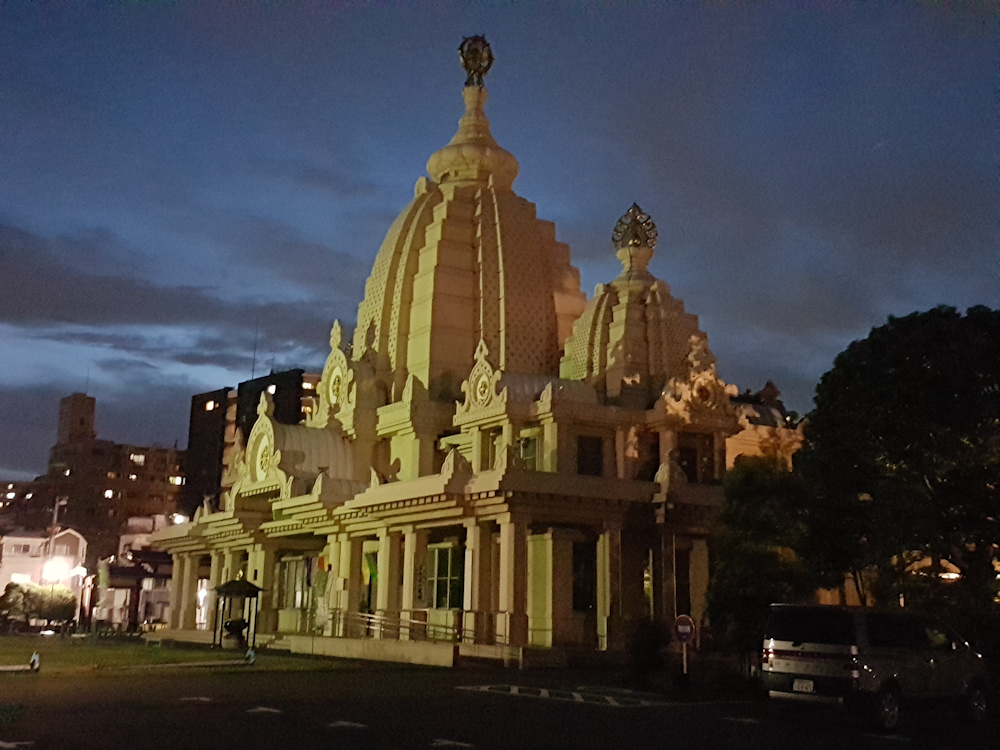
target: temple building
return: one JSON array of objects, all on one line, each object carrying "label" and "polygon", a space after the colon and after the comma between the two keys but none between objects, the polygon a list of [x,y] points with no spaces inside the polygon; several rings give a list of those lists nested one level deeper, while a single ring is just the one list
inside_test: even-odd
[{"label": "temple building", "polygon": [[587,297],[553,224],[537,217],[534,205],[512,191],[519,164],[490,134],[482,76],[493,60],[484,39],[471,36],[460,48],[469,77],[463,92],[465,110],[453,140],[431,156],[411,200],[391,226],[374,260],[349,349],[339,322],[332,327],[329,354],[307,418],[296,426],[275,421],[271,396],[262,393],[255,422],[225,476],[220,510],[208,504],[190,522],[159,531],[152,543],[174,555],[171,638],[211,641],[211,626],[199,631],[199,591],[240,577],[260,587],[257,642],[322,653],[436,662],[461,654],[489,656],[530,648],[620,650],[639,620],[671,622],[678,613],[704,620],[710,521],[722,502],[720,479],[732,457],[726,442],[743,452],[778,451],[745,416],[754,410],[731,401],[738,389],[722,382],[698,319],[647,269],[658,239],[654,221],[635,204],[609,230],[623,271]]}]

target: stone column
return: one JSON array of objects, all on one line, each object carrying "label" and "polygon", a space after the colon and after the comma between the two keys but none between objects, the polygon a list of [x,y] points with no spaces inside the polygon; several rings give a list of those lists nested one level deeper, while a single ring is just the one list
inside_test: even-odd
[{"label": "stone column", "polygon": [[221,559],[220,579],[223,584],[232,580],[236,577],[235,564],[235,553],[231,548],[227,548],[220,551]]},{"label": "stone column", "polygon": [[690,582],[691,616],[697,626],[695,647],[700,647],[701,633],[701,626],[705,618],[708,582],[709,578],[709,557],[707,540],[703,538],[698,538],[693,541],[690,557]]},{"label": "stone column", "polygon": [[342,617],[339,607],[339,591],[338,582],[340,575],[340,564],[341,546],[337,534],[330,534],[327,538],[327,546],[326,553],[328,576],[325,603],[329,619],[323,629],[323,635],[328,636],[335,635],[338,631],[338,624]]},{"label": "stone column", "polygon": [[492,525],[484,526],[472,518],[465,522],[466,531],[463,611],[463,640],[470,638],[476,643],[491,643],[491,614],[490,609],[492,545]]},{"label": "stone column", "polygon": [[496,635],[498,641],[514,646],[527,646],[528,623],[527,610],[527,539],[528,523],[525,517],[508,514],[500,523],[499,611],[497,615]]},{"label": "stone column", "polygon": [[347,617],[358,612],[360,597],[361,568],[363,560],[363,538],[353,538],[347,533],[339,535],[340,547],[340,554],[339,575],[336,581],[338,605],[341,615],[337,635],[348,637],[358,634],[352,632]]},{"label": "stone column", "polygon": [[404,534],[403,571],[403,583],[401,595],[401,619],[406,621],[401,628],[400,638],[412,640],[422,640],[426,634],[426,626],[415,623],[426,623],[427,616],[426,607],[426,575],[425,571],[428,535],[426,530],[408,527]]},{"label": "stone column", "polygon": [[197,554],[187,553],[182,555],[183,561],[182,572],[179,628],[183,630],[192,630],[196,628],[197,595],[198,577],[198,566],[199,558]]},{"label": "stone column", "polygon": [[399,532],[382,529],[379,533],[379,549],[377,555],[377,565],[378,577],[376,593],[376,615],[385,619],[376,628],[376,635],[380,638],[394,638],[398,636],[398,621],[400,606],[400,544],[401,536]]},{"label": "stone column", "polygon": [[668,626],[672,625],[678,614],[676,606],[676,590],[674,556],[674,542],[673,535],[667,527],[660,526],[653,546],[653,604],[654,620]]},{"label": "stone column", "polygon": [[222,582],[223,554],[220,550],[216,550],[211,553],[211,568],[208,591],[206,599],[207,615],[207,629],[214,633],[217,625],[216,617],[217,607],[217,595],[215,590]]},{"label": "stone column", "polygon": [[181,605],[183,593],[183,583],[184,567],[186,563],[186,555],[176,553],[172,553],[172,572],[170,594],[170,610],[168,624],[169,629],[173,630],[180,629],[181,617]]},{"label": "stone column", "polygon": [[257,603],[258,609],[256,617],[256,633],[269,634],[277,632],[277,610],[275,606],[274,575],[274,569],[276,560],[275,549],[271,544],[263,543],[258,543],[251,548],[248,563],[248,580],[263,590]]},{"label": "stone column", "polygon": [[597,617],[599,649],[604,650],[621,650],[624,646],[621,611],[622,588],[621,575],[621,529],[614,527],[604,529],[597,541]]},{"label": "stone column", "polygon": [[542,432],[539,449],[539,466],[542,471],[550,472],[565,471],[566,461],[560,459],[558,427],[557,423],[553,421],[545,421],[542,426]]}]

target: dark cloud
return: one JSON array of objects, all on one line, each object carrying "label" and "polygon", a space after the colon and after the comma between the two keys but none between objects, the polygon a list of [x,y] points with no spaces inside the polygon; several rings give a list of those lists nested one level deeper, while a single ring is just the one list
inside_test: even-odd
[{"label": "dark cloud", "polygon": [[56,442],[58,413],[58,399],[70,392],[43,383],[27,386],[3,387],[0,391],[0,424],[8,426],[0,432],[0,479],[31,479],[45,472],[47,451]]}]

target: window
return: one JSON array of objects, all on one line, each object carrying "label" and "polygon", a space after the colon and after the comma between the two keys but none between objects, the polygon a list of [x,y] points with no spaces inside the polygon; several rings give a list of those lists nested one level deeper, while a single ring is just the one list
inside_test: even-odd
[{"label": "window", "polygon": [[427,579],[428,591],[430,595],[430,607],[440,609],[461,609],[463,605],[464,583],[464,549],[458,546],[441,546],[428,549]]},{"label": "window", "polygon": [[113,490],[111,489],[106,489],[104,493],[104,497],[107,499],[112,499],[114,494]]},{"label": "window", "polygon": [[519,438],[517,442],[518,454],[520,458],[524,463],[526,468],[533,471],[538,469],[538,440],[537,436],[528,436]]},{"label": "window", "polygon": [[178,486],[182,485],[184,482],[184,478],[180,476],[170,476],[169,479],[170,484]]},{"label": "window", "polygon": [[306,390],[311,390],[315,389],[315,384],[311,382],[305,381],[302,384],[302,388]]},{"label": "window", "polygon": [[68,477],[69,476],[71,475],[71,469],[68,468],[64,470],[63,475]]},{"label": "window", "polygon": [[577,436],[577,473],[581,475],[594,476],[603,476],[603,438],[595,436]]},{"label": "window", "polygon": [[19,555],[17,554],[25,555],[30,554],[30,544],[12,544],[10,548],[11,554]]},{"label": "window", "polygon": [[276,385],[272,384],[267,387],[267,392],[273,396],[276,392]]},{"label": "window", "polygon": [[137,453],[130,454],[130,459],[135,465],[139,466],[143,466],[145,463],[145,454]]},{"label": "window", "polygon": [[128,476],[129,480],[136,481],[138,478],[136,474],[129,474]]},{"label": "window", "polygon": [[678,438],[678,462],[683,470],[689,483],[711,483],[715,477],[714,444],[713,436],[709,434],[687,433],[679,433]]},{"label": "window", "polygon": [[216,402],[212,401],[209,401],[205,403],[205,411],[213,411],[216,407]]},{"label": "window", "polygon": [[24,499],[30,499],[33,497],[33,493],[30,492],[25,494]]},{"label": "window", "polygon": [[495,466],[497,456],[502,438],[502,432],[498,429],[492,429],[483,432],[482,437],[482,470],[491,470]]},{"label": "window", "polygon": [[16,493],[12,491],[11,492],[7,492],[5,497],[10,500],[15,498],[16,497]]}]

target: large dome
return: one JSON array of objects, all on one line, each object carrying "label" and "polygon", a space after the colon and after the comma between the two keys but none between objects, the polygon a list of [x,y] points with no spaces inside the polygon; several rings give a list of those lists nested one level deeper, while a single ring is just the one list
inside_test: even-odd
[{"label": "large dome", "polygon": [[428,159],[430,178],[418,179],[414,198],[393,223],[377,255],[358,314],[352,357],[370,360],[381,388],[395,401],[410,374],[420,381],[435,401],[450,401],[461,396],[460,385],[474,363],[474,353],[480,338],[486,343],[493,367],[521,374],[556,375],[564,342],[585,305],[578,272],[570,263],[568,246],[556,240],[554,224],[536,218],[535,205],[513,193],[511,187],[518,170],[517,160],[494,141],[483,108],[487,95],[485,89],[468,85],[464,90],[465,111],[453,140]]}]

